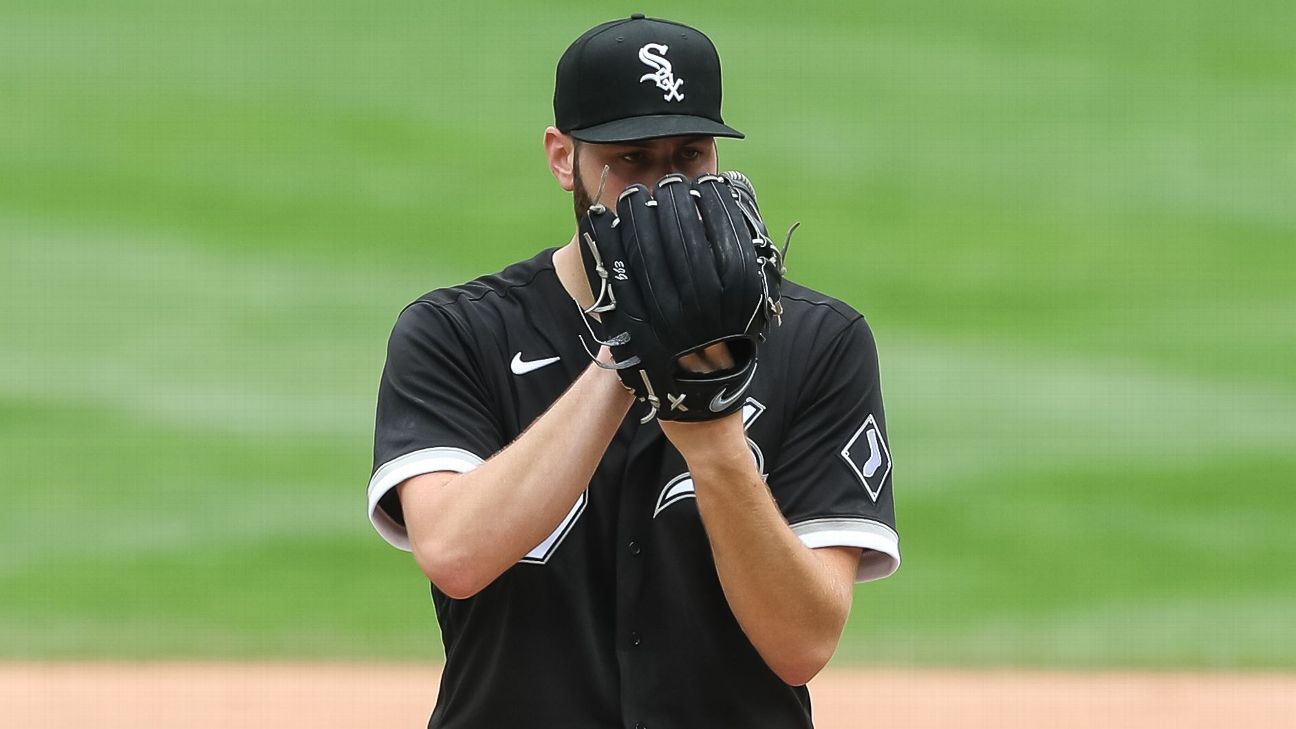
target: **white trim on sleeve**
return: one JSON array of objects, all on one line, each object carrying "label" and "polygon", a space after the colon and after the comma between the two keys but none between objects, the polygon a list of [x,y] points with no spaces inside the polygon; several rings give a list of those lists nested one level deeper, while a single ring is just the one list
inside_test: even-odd
[{"label": "white trim on sleeve", "polygon": [[398,523],[379,506],[380,499],[389,491],[406,480],[415,476],[440,471],[464,473],[471,471],[484,463],[483,459],[466,450],[450,447],[434,447],[418,450],[398,457],[384,464],[375,472],[368,485],[368,508],[370,521],[381,536],[392,546],[405,551],[412,551],[406,528]]},{"label": "white trim on sleeve", "polygon": [[866,582],[885,578],[894,573],[900,565],[899,536],[893,529],[881,522],[865,518],[835,517],[808,520],[791,525],[791,529],[807,547],[818,548],[838,546],[859,547],[866,550],[861,558],[856,576],[856,582]]}]

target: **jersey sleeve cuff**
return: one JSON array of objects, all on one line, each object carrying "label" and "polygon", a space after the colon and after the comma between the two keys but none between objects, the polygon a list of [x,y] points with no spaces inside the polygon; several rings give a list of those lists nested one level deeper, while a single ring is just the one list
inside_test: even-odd
[{"label": "jersey sleeve cuff", "polygon": [[868,582],[888,577],[898,569],[901,561],[897,534],[894,529],[879,521],[861,518],[837,517],[813,519],[790,525],[791,529],[807,547],[818,548],[839,546],[864,548],[864,552],[861,558],[856,576],[856,582]]},{"label": "jersey sleeve cuff", "polygon": [[412,452],[398,457],[384,464],[377,469],[368,485],[368,508],[370,521],[381,536],[392,546],[405,551],[412,551],[406,528],[394,520],[380,505],[380,501],[386,493],[408,479],[419,475],[441,471],[464,473],[471,471],[484,463],[483,459],[468,451],[451,447],[433,447]]}]

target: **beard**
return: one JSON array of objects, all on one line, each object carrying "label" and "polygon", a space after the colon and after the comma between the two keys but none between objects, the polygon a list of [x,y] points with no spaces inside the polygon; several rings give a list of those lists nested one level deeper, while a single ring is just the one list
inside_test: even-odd
[{"label": "beard", "polygon": [[580,171],[581,144],[577,141],[574,146],[573,161],[573,200],[575,216],[578,223],[594,202],[586,186]]}]

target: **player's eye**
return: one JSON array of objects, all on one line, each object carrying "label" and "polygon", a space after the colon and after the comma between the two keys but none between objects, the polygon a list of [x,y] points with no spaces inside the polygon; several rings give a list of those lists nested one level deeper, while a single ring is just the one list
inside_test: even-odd
[{"label": "player's eye", "polygon": [[701,158],[702,154],[701,150],[694,148],[684,148],[678,153],[681,159],[688,162],[694,162]]},{"label": "player's eye", "polygon": [[641,151],[633,151],[620,155],[620,160],[626,163],[634,165],[643,164],[646,160],[646,154]]}]

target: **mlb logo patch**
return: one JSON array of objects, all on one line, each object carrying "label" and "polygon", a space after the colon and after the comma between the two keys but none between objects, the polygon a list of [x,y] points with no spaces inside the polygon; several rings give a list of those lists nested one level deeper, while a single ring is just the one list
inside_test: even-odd
[{"label": "mlb logo patch", "polygon": [[853,435],[842,450],[840,454],[852,471],[861,482],[873,501],[876,502],[880,496],[883,485],[891,470],[892,462],[886,443],[874,417],[871,413],[863,424]]}]

